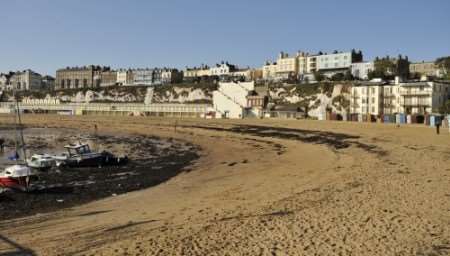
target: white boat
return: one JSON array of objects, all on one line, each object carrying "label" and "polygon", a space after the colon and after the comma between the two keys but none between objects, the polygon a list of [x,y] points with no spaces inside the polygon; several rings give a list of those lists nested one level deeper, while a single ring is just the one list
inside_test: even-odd
[{"label": "white boat", "polygon": [[0,172],[0,186],[6,188],[17,189],[23,191],[27,191],[30,185],[31,181],[37,178],[36,174],[29,166],[24,165],[16,164],[18,165],[13,165],[4,169],[4,170]]},{"label": "white boat", "polygon": [[54,156],[57,166],[62,166],[74,168],[81,167],[99,167],[111,165],[122,165],[128,162],[128,157],[118,157],[106,151],[99,152],[95,152],[91,150],[88,144],[80,143],[76,144],[70,144],[65,146],[67,153],[59,156]]},{"label": "white boat", "polygon": [[[15,120],[16,128],[15,127],[16,135],[15,139],[16,145],[16,149],[14,157],[13,157],[16,162],[16,164],[10,166],[0,171],[0,187],[4,188],[17,189],[23,191],[28,191],[32,181],[37,179],[37,173],[31,168],[27,165],[25,144],[23,135],[21,119],[19,105],[17,99],[16,100]],[[23,155],[22,161],[18,152],[21,148]],[[19,134],[20,142],[17,138]]]},{"label": "white boat", "polygon": [[56,159],[52,156],[48,154],[35,154],[30,157],[32,158],[27,159],[27,163],[29,167],[40,170],[46,170],[50,169],[55,166],[56,166]]}]

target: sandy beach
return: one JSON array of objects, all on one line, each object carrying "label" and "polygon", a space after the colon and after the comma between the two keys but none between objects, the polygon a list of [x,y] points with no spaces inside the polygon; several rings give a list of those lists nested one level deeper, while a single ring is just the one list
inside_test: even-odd
[{"label": "sandy beach", "polygon": [[[95,201],[70,208],[19,218],[0,221],[0,254],[23,253],[27,255],[450,255],[450,134],[446,131],[436,136],[435,130],[427,127],[410,125],[401,127],[385,124],[291,120],[248,120],[158,119],[135,117],[80,117],[25,115],[22,122],[30,127],[75,128],[81,131],[92,132],[95,123],[101,132],[127,134],[131,136],[152,136],[175,139],[196,145],[200,157],[182,172],[157,186]],[[12,116],[0,116],[0,123],[12,122]]]}]

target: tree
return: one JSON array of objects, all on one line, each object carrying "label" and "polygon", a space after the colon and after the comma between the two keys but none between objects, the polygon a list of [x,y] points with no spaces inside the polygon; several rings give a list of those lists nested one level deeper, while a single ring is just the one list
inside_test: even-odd
[{"label": "tree", "polygon": [[373,70],[368,73],[368,79],[371,80],[375,78],[387,79],[386,78],[385,73],[379,70]]},{"label": "tree", "polygon": [[410,77],[408,78],[413,79],[420,79],[421,77],[420,73],[414,72],[412,73],[410,73]]},{"label": "tree", "polygon": [[400,54],[398,59],[393,59],[389,56],[382,58],[376,57],[374,64],[374,70],[368,74],[369,79],[377,78],[388,79],[392,79],[396,76],[402,76],[407,77],[409,70],[409,64],[407,58],[403,58]]},{"label": "tree", "polygon": [[324,80],[325,78],[323,74],[319,72],[315,71],[317,72],[314,72],[314,77],[317,82],[320,82]]},{"label": "tree", "polygon": [[450,79],[450,56],[446,56],[448,57],[444,57],[438,58],[435,62],[435,63],[438,67],[440,69],[444,72],[444,76],[448,79]]},{"label": "tree", "polygon": [[443,114],[450,114],[450,100],[447,100],[447,101],[443,103],[441,107],[439,108],[439,112]]},{"label": "tree", "polygon": [[344,80],[346,81],[350,81],[354,80],[354,78],[350,70],[347,70],[344,75]]},{"label": "tree", "polygon": [[340,81],[344,80],[344,74],[339,72],[339,73],[334,74],[331,78],[332,81]]}]

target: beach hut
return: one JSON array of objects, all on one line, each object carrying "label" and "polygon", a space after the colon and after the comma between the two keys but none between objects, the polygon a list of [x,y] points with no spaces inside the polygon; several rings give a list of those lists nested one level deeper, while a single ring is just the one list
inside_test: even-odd
[{"label": "beach hut", "polygon": [[425,115],[424,120],[424,124],[428,126],[429,124],[430,126],[430,117],[427,113],[427,115]]},{"label": "beach hut", "polygon": [[431,115],[430,118],[430,125],[431,127],[435,127],[438,124],[442,124],[442,121],[441,116],[437,115]]},{"label": "beach hut", "polygon": [[405,122],[405,115],[401,113],[397,113],[399,114],[396,114],[395,118],[395,122],[398,124],[404,124]]},{"label": "beach hut", "polygon": [[446,120],[447,118],[447,124],[449,128],[449,133],[450,131],[450,115],[447,115]]}]

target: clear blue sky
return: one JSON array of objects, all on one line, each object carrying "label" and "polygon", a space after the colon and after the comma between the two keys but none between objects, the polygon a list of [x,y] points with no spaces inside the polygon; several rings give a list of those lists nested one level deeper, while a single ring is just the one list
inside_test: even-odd
[{"label": "clear blue sky", "polygon": [[316,0],[312,1],[294,0],[267,1],[263,0],[229,0],[225,1],[203,0],[13,0],[1,1],[0,22],[0,72],[29,68],[39,72],[54,75],[56,69],[60,67],[91,64],[109,65],[115,68],[168,66],[182,68],[203,63],[213,64],[222,60],[227,60],[240,66],[261,66],[266,59],[273,59],[281,49],[293,54],[297,49],[313,52],[338,50],[361,49],[367,61],[376,56],[406,54],[413,60],[433,60],[438,56],[450,55],[450,0]]}]

